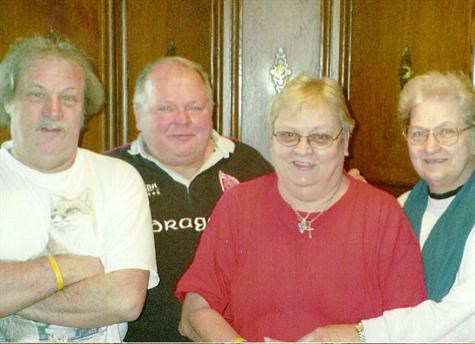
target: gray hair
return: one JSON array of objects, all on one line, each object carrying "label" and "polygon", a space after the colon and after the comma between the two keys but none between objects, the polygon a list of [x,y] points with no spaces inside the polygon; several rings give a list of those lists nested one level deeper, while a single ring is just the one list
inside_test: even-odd
[{"label": "gray hair", "polygon": [[142,106],[145,104],[147,96],[145,90],[145,84],[149,75],[154,69],[156,66],[170,63],[171,64],[175,64],[189,68],[195,71],[199,76],[203,82],[206,92],[210,106],[212,107],[214,103],[213,100],[213,92],[208,73],[204,69],[201,65],[183,57],[177,56],[166,56],[153,61],[146,66],[138,76],[136,81],[134,94],[133,99],[133,104],[137,106]]},{"label": "gray hair", "polygon": [[469,78],[461,72],[447,71],[448,72],[431,71],[417,76],[416,76],[407,83],[401,92],[399,102],[399,117],[403,125],[406,126],[410,123],[410,111],[417,105],[426,100],[433,99],[455,103],[460,111],[463,118],[467,125],[475,124],[475,93]]},{"label": "gray hair", "polygon": [[0,125],[8,129],[10,125],[10,117],[4,106],[13,99],[18,84],[19,78],[32,61],[38,59],[50,56],[54,56],[66,60],[76,62],[84,71],[85,75],[84,98],[84,113],[83,120],[88,116],[96,113],[100,111],[104,103],[104,90],[92,66],[90,57],[83,51],[75,46],[66,39],[62,39],[54,33],[50,33],[47,37],[38,36],[25,38],[20,38],[15,41],[0,65]]},{"label": "gray hair", "polygon": [[346,133],[351,134],[355,125],[355,121],[351,116],[346,103],[342,88],[336,81],[328,78],[324,78],[320,79],[313,75],[309,74],[303,74],[288,82],[279,94],[274,97],[271,108],[271,125],[273,129],[282,109],[287,106],[295,112],[305,104],[316,105],[323,103],[329,106],[333,109],[341,126]]}]

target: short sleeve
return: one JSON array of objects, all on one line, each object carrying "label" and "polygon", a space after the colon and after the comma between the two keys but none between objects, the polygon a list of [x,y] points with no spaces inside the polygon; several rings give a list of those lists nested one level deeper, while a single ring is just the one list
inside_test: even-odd
[{"label": "short sleeve", "polygon": [[110,173],[109,187],[106,191],[108,200],[105,209],[107,213],[103,243],[102,259],[106,272],[124,269],[140,269],[150,271],[148,288],[156,286],[159,281],[156,258],[149,203],[142,178],[133,167],[117,159],[113,159],[117,162]]},{"label": "short sleeve", "polygon": [[230,190],[221,197],[212,213],[209,224],[202,236],[192,263],[188,269],[179,281],[176,291],[177,297],[182,303],[187,292],[193,292],[198,294],[204,298],[210,305],[214,309],[222,314],[229,302],[229,288],[238,265],[238,256],[237,252],[239,245],[236,233],[239,225],[236,213],[238,210],[237,204],[233,197],[233,190]]}]

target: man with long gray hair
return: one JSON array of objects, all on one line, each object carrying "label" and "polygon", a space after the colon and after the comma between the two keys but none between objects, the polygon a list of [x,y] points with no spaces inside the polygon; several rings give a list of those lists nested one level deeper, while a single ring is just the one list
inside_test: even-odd
[{"label": "man with long gray hair", "polygon": [[128,322],[136,319],[142,310],[147,288],[158,284],[148,199],[137,171],[124,162],[78,148],[79,137],[85,118],[101,109],[104,99],[103,89],[85,53],[67,41],[52,34],[47,37],[22,38],[16,41],[0,65],[0,123],[10,130],[12,140],[1,144],[0,156],[0,341],[69,341],[118,342],[124,338]]}]

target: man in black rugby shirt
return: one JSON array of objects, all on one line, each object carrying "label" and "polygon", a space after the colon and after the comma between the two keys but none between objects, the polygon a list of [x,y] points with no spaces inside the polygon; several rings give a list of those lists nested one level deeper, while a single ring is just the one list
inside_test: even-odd
[{"label": "man in black rugby shirt", "polygon": [[130,323],[126,341],[187,341],[178,332],[180,305],[173,295],[177,281],[191,261],[201,233],[205,228],[212,209],[223,192],[234,185],[272,171],[271,165],[254,149],[247,145],[221,136],[212,127],[212,91],[207,75],[200,65],[180,57],[167,57],[155,61],[148,65],[138,77],[133,99],[136,124],[140,134],[133,142],[107,153],[133,164],[143,177],[150,201],[157,258],[161,281],[159,286],[149,291],[143,313],[137,321]]}]

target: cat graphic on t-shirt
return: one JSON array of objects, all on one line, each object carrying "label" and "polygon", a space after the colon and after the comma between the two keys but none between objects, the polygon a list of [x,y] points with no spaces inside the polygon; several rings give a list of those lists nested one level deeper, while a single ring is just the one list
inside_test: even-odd
[{"label": "cat graphic on t-shirt", "polygon": [[[87,189],[76,197],[70,198],[59,195],[50,195],[51,205],[50,217],[51,221],[47,244],[40,256],[68,254],[93,255],[97,241],[96,220],[95,212],[93,207],[91,191]],[[17,315],[11,315],[0,319],[0,341],[11,341],[18,342],[23,341],[35,342],[39,340],[44,341],[60,341],[83,340],[96,334],[102,328],[77,329],[45,324],[25,319]]]}]

